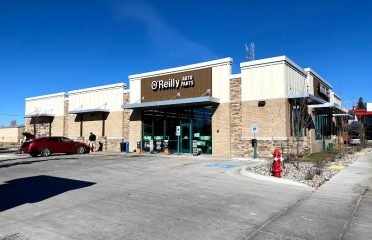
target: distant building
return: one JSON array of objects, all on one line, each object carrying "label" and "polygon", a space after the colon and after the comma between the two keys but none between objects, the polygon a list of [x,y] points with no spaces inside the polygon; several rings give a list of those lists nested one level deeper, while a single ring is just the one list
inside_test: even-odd
[{"label": "distant building", "polygon": [[23,125],[19,125],[17,126],[1,127],[0,130],[0,143],[4,144],[5,143],[14,144],[18,144],[22,138],[22,134],[24,131],[24,127]]},{"label": "distant building", "polygon": [[367,140],[372,140],[372,103],[366,103],[366,110],[362,109],[354,110],[349,110],[349,113],[354,114],[359,123],[360,122],[363,122],[365,131],[365,135]]}]

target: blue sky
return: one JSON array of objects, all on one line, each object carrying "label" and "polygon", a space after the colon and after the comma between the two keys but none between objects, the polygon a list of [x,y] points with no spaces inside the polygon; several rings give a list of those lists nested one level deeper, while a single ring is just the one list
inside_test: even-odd
[{"label": "blue sky", "polygon": [[0,1],[0,77],[1,89],[0,114],[17,115],[13,116],[0,115],[0,125],[8,125],[11,119],[16,119],[18,123],[23,123],[24,105],[24,98],[29,97],[119,82],[127,82],[127,75],[226,57],[234,58],[233,73],[239,73],[239,63],[245,61],[244,43],[253,41],[256,45],[256,59],[282,55],[286,55],[303,67],[311,67],[333,85],[336,92],[342,96],[344,104],[348,107],[361,96],[368,102],[372,102],[371,72],[372,66],[372,4],[367,1],[249,1],[170,1],[110,1],[104,0],[76,1],[27,1]]}]

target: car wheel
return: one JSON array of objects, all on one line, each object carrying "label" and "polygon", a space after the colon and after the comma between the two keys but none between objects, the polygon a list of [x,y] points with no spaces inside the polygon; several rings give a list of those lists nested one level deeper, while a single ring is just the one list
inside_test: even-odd
[{"label": "car wheel", "polygon": [[43,148],[41,151],[41,156],[46,157],[50,156],[51,152],[49,148]]},{"label": "car wheel", "polygon": [[79,146],[77,149],[77,154],[84,154],[85,152],[85,148],[83,146]]}]

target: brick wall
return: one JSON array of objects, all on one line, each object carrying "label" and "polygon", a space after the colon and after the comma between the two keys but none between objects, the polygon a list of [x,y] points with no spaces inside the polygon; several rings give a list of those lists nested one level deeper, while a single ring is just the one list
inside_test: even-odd
[{"label": "brick wall", "polygon": [[231,156],[230,141],[230,103],[222,103],[217,106],[213,108],[214,112],[212,118],[212,154],[219,156]]},{"label": "brick wall", "polygon": [[130,149],[131,153],[135,148],[136,150],[136,144],[137,140],[141,140],[142,136],[142,111],[140,110],[133,110],[130,115],[129,129],[129,139]]},{"label": "brick wall", "polygon": [[[253,148],[251,142],[251,140],[254,136],[250,128],[251,124],[256,124],[258,126],[258,130],[256,134],[257,142],[257,153],[258,157],[272,157],[272,152],[276,149],[284,149],[288,153],[297,153],[297,141],[295,137],[290,136],[290,113],[289,115],[290,108],[288,99],[271,99],[265,100],[265,106],[258,106],[258,101],[252,101],[242,102],[241,106],[242,110],[242,128],[241,126],[242,136],[240,145],[241,151],[241,155],[249,157],[253,157]],[[309,136],[302,138],[298,141],[300,155],[310,153],[310,145],[311,141]],[[238,145],[238,139],[234,140]]]},{"label": "brick wall", "polygon": [[281,98],[283,99],[271,99],[265,100],[266,104],[260,108],[258,105],[258,101],[250,101],[242,102],[242,137],[253,137],[253,134],[250,128],[252,124],[256,124],[258,128],[256,135],[256,137],[285,137],[289,136],[289,129],[290,131],[289,122],[289,104],[287,99]]}]

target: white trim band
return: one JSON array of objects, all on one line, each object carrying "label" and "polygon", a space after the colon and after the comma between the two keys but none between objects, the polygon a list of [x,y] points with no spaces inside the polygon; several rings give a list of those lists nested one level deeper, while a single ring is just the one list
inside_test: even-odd
[{"label": "white trim band", "polygon": [[163,70],[154,71],[143,73],[131,75],[128,76],[129,80],[139,80],[143,78],[155,77],[158,76],[176,73],[180,72],[196,70],[210,67],[214,67],[222,65],[230,64],[231,65],[233,61],[233,59],[229,57],[220,59],[210,61],[194,64],[177,67],[165,69]]}]

